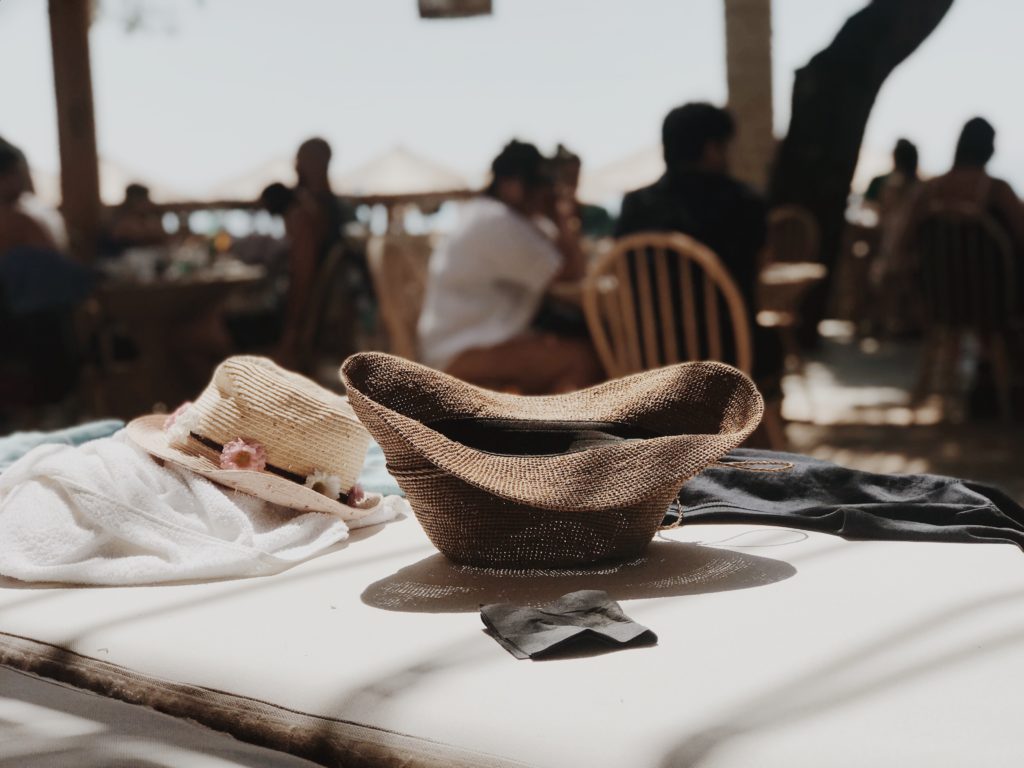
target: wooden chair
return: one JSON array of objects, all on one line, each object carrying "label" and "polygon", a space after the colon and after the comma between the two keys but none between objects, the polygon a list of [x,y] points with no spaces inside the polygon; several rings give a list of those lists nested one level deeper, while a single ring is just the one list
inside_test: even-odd
[{"label": "wooden chair", "polygon": [[[610,378],[687,360],[725,360],[750,375],[753,363],[753,347],[749,313],[739,289],[716,255],[708,248],[684,234],[651,232],[625,237],[595,263],[583,285],[583,309],[598,356]],[[785,440],[781,416],[773,411],[766,414],[765,427],[772,448],[783,448]]]},{"label": "wooden chair", "polygon": [[765,256],[766,264],[781,262],[820,262],[820,235],[816,220],[806,209],[795,205],[785,205],[772,209],[768,214]]},{"label": "wooden chair", "polygon": [[[746,373],[751,372],[753,355],[748,312],[738,288],[716,255],[709,249],[684,234],[650,232],[623,238],[593,266],[584,283],[583,304],[590,333],[601,362],[609,376],[616,377],[685,360],[724,359],[724,333],[733,333],[734,364]],[[724,328],[720,314],[723,299],[729,325]]]},{"label": "wooden chair", "polygon": [[820,237],[817,222],[807,210],[799,206],[788,205],[775,208],[768,215],[766,242],[762,255],[756,321],[762,327],[774,329],[780,336],[788,362],[793,370],[802,371],[804,364],[798,337],[803,305],[808,295],[827,275],[827,269],[820,261]]},{"label": "wooden chair", "polygon": [[432,238],[428,235],[389,235],[371,238],[367,246],[367,257],[380,311],[380,318],[388,335],[390,351],[394,354],[413,360],[417,360],[417,325],[423,302],[430,256],[433,248]]},{"label": "wooden chair", "polygon": [[911,255],[913,272],[920,288],[923,314],[927,330],[925,348],[913,401],[918,404],[939,385],[944,396],[955,391],[963,339],[975,337],[979,343],[981,358],[991,363],[1001,415],[1007,419],[1011,416],[1011,369],[1007,339],[1017,318],[1016,294],[1018,287],[1011,240],[1001,226],[986,212],[975,205],[934,202],[912,233]]}]

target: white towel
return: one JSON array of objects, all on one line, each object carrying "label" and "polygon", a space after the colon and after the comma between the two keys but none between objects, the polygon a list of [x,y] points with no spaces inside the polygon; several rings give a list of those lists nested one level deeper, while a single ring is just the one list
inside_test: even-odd
[{"label": "white towel", "polygon": [[[22,580],[100,585],[121,585],[258,576],[280,572],[347,539],[349,526],[339,518],[319,513],[297,513],[217,485],[200,476],[171,464],[161,465],[121,433],[77,447],[46,445],[35,448],[0,475],[0,574]],[[403,498],[388,496],[381,501],[378,509],[351,526],[361,527],[390,521],[407,506]]]}]

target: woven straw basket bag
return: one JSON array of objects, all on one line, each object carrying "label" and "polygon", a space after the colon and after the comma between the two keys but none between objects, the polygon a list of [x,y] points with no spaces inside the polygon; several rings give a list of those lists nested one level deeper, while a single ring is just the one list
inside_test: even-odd
[{"label": "woven straw basket bag", "polygon": [[566,567],[631,558],[641,554],[653,537],[682,484],[742,442],[758,426],[764,401],[750,380],[734,368],[715,362],[684,363],[630,376],[570,394],[529,398],[484,390],[424,366],[382,353],[359,353],[346,360],[340,372],[354,411],[383,449],[389,469],[407,495],[413,510],[434,545],[452,561],[478,566],[511,568]]}]

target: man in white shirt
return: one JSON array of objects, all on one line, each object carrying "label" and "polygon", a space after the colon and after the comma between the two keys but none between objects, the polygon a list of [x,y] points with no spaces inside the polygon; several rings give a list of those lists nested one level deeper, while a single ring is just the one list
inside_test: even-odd
[{"label": "man in white shirt", "polygon": [[[588,338],[562,336],[532,327],[548,289],[555,281],[579,279],[585,270],[579,244],[579,221],[573,208],[556,201],[549,163],[533,145],[512,141],[492,163],[493,181],[484,194],[465,205],[459,227],[432,255],[423,308],[418,327],[421,359],[427,364],[482,386],[536,395],[582,388],[600,380],[600,368]],[[553,219],[558,233],[552,240],[534,221],[544,214]]]}]

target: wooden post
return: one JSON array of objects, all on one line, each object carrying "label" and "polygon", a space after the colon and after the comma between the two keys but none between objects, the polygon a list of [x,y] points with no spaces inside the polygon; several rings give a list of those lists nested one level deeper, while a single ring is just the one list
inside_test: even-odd
[{"label": "wooden post", "polygon": [[62,210],[67,227],[71,254],[76,260],[87,263],[95,257],[100,228],[101,203],[99,189],[99,176],[88,37],[91,20],[92,0],[48,0],[61,167]]},{"label": "wooden post", "polygon": [[771,0],[725,0],[728,103],[737,123],[737,135],[734,148],[733,169],[737,177],[759,190],[765,189],[771,159],[774,153],[772,86]]}]

